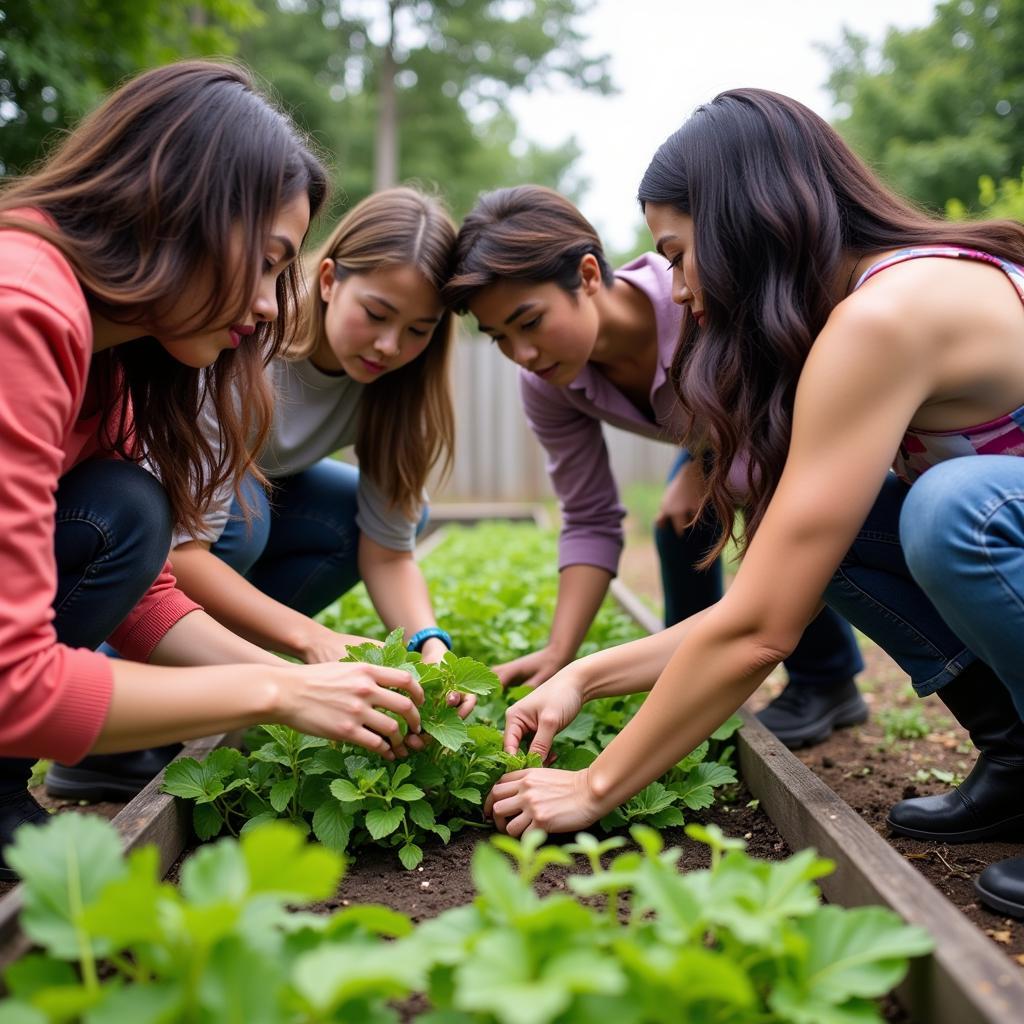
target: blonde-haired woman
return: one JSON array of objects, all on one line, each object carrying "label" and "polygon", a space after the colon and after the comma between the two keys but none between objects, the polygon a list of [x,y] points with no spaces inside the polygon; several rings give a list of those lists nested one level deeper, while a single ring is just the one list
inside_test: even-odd
[{"label": "blonde-haired woman", "polygon": [[[453,447],[454,419],[448,380],[448,363],[453,323],[438,291],[448,277],[457,228],[438,200],[404,186],[379,192],[360,202],[340,221],[310,269],[305,327],[285,354],[272,360],[266,371],[278,395],[272,425],[255,463],[271,484],[269,493],[249,474],[240,488],[249,517],[235,494],[225,488],[203,511],[200,526],[190,532],[179,527],[170,557],[181,589],[228,629],[265,648],[312,663],[338,660],[352,641],[311,618],[362,579],[387,629],[402,627],[411,646],[432,662],[442,658],[452,641],[436,623],[425,581],[413,557],[416,534],[424,513],[424,483],[434,465],[449,466]],[[55,765],[46,782],[51,794],[87,799],[122,798],[142,782]],[[204,409],[206,434],[215,452],[220,427],[212,407]],[[354,443],[359,469],[330,457]],[[466,700],[459,711],[467,714],[473,704]]]}]

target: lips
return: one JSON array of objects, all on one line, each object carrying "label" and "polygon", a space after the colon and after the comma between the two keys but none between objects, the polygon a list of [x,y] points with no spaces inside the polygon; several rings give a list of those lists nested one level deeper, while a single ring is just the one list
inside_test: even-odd
[{"label": "lips", "polygon": [[232,346],[234,348],[238,348],[243,339],[253,334],[255,330],[255,325],[232,324],[229,330]]},{"label": "lips", "polygon": [[361,356],[359,358],[363,365],[372,373],[382,373],[387,369],[386,365],[375,362]]},{"label": "lips", "polygon": [[540,378],[546,380],[557,370],[559,364],[555,363],[546,368],[539,370],[533,370],[534,374]]}]

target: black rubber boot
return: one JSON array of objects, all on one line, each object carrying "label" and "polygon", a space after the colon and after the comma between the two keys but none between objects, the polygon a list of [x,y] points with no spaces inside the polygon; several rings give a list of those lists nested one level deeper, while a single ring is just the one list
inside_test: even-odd
[{"label": "black rubber boot", "polygon": [[959,723],[967,729],[979,755],[969,775],[959,787],[940,795],[905,800],[892,807],[887,822],[894,832],[914,838],[954,843],[996,840],[1024,840],[1024,726],[1007,689],[990,668],[982,662],[975,662],[937,694]]},{"label": "black rubber boot", "polygon": [[49,820],[50,816],[27,791],[25,790],[0,797],[0,881],[18,881],[18,876],[7,864],[3,857],[3,849],[12,841],[14,832],[23,824],[42,824]]},{"label": "black rubber boot", "polygon": [[789,682],[782,692],[755,716],[788,747],[795,748],[816,744],[828,739],[834,729],[863,723],[868,719],[869,711],[853,679],[846,679],[834,684]]},{"label": "black rubber boot", "polygon": [[1024,857],[1017,857],[994,863],[983,870],[975,882],[975,888],[981,902],[1000,913],[1017,918],[1024,918]]},{"label": "black rubber boot", "polygon": [[89,801],[126,801],[137,795],[181,750],[181,744],[176,743],[166,746],[119,754],[89,755],[72,767],[54,763],[46,774],[45,787],[48,794],[58,798]]}]

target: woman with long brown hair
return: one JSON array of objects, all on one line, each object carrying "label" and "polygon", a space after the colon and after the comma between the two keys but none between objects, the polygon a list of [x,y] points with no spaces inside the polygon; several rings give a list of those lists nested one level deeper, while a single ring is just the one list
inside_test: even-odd
[{"label": "woman with long brown hair", "polygon": [[[247,442],[266,433],[272,403],[261,363],[279,345],[295,305],[294,259],[327,188],[324,172],[289,120],[255,91],[246,72],[234,64],[194,61],[153,70],[128,82],[69,134],[37,172],[5,187],[0,199],[0,549],[0,848],[19,824],[46,817],[25,789],[32,759],[46,756],[73,763],[91,751],[104,756],[271,720],[392,755],[393,722],[378,707],[400,712],[415,730],[421,690],[408,674],[359,665],[289,666],[222,627],[177,589],[166,561],[173,522],[196,524],[211,494],[236,486],[251,463]],[[196,427],[203,401],[219,409],[223,443],[215,452]],[[90,765],[99,773],[132,769],[124,759]],[[108,659],[94,649],[108,637],[124,659]],[[144,460],[158,467],[163,486],[139,464]],[[246,397],[236,408],[236,386]]]},{"label": "woman with long brown hair", "polygon": [[[398,187],[367,196],[342,218],[311,265],[303,329],[266,368],[267,382],[278,394],[273,420],[241,491],[253,512],[247,517],[238,499],[225,489],[204,507],[198,525],[180,524],[171,556],[180,587],[224,625],[261,646],[313,663],[342,658],[352,637],[332,631],[311,618],[362,579],[386,627],[404,629],[410,645],[428,660],[441,660],[452,642],[435,620],[425,580],[413,556],[418,527],[424,515],[425,483],[432,468],[450,462],[453,440],[453,413],[448,374],[452,319],[438,292],[449,271],[456,228],[438,200],[412,188]],[[48,783],[57,795],[103,797],[88,781],[62,771]],[[205,411],[206,436],[213,447],[220,433],[217,409]],[[350,444],[355,447],[359,468],[331,457]],[[270,480],[269,492],[260,485],[260,474]],[[468,699],[460,708],[464,715],[474,706]]]},{"label": "woman with long brown hair", "polygon": [[[459,312],[470,312],[505,356],[520,365],[519,388],[526,419],[546,452],[548,471],[561,511],[558,596],[548,645],[496,668],[502,682],[539,686],[573,659],[615,575],[623,543],[622,508],[602,432],[603,424],[677,446],[689,418],[673,392],[670,371],[682,322],[682,310],[673,301],[665,258],[649,252],[613,272],[596,230],[569,200],[544,186],[524,185],[483,194],[460,228],[453,276],[445,288],[445,297]],[[838,727],[862,723],[869,713],[853,678],[864,667],[851,628],[827,608],[811,623],[785,665],[790,678],[784,691],[761,712],[762,721],[791,748],[822,742]],[[663,585],[666,626],[671,626],[719,600],[723,586],[721,560],[705,558],[724,533],[718,512],[696,517],[702,467],[683,449],[674,461],[654,529]]]},{"label": "woman with long brown hair", "polygon": [[[640,198],[652,236],[673,270],[673,297],[688,310],[672,371],[681,401],[693,417],[688,443],[706,463],[703,505],[722,511],[732,506],[729,467],[744,450],[751,510],[741,539],[746,552],[734,584],[719,603],[660,635],[592,656],[568,667],[510,710],[506,740],[511,749],[529,732],[538,751],[594,696],[652,689],[640,712],[584,773],[539,769],[504,777],[488,802],[499,823],[516,835],[532,826],[560,832],[585,826],[655,778],[723,721],[790,650],[824,600],[886,649],[905,668],[919,694],[936,693],[969,732],[981,755],[962,787],[944,795],[902,801],[890,811],[890,827],[909,836],[949,842],[1024,838],[1024,659],[1024,254],[1024,225],[1009,220],[956,225],[927,215],[890,193],[824,121],[793,99],[749,88],[723,93],[697,111],[657,152],[641,183]],[[987,867],[978,882],[981,898],[1003,912],[1024,917],[1024,857]]]}]

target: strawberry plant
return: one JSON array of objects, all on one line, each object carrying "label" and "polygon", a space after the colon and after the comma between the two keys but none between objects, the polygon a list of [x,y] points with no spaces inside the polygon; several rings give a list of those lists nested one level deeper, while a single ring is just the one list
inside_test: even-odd
[{"label": "strawberry plant", "polygon": [[[809,849],[778,863],[756,861],[714,827],[688,826],[691,837],[712,846],[712,868],[679,874],[680,849],[664,849],[659,834],[642,826],[631,830],[638,847],[605,859],[625,842],[621,836],[601,842],[583,834],[569,847],[545,847],[543,833],[531,832],[520,842],[501,836],[477,847],[472,866],[477,898],[415,928],[405,915],[378,906],[353,906],[327,916],[285,910],[331,894],[343,872],[338,854],[305,843],[300,829],[277,822],[201,849],[182,867],[179,890],[159,880],[155,848],[122,856],[116,831],[101,819],[69,814],[19,831],[6,856],[24,877],[23,929],[41,950],[11,965],[4,977],[10,996],[0,1003],[3,1024],[149,1024],[238,1021],[246,1024],[395,1023],[394,1000],[418,993],[430,1007],[414,1018],[419,1024],[558,1024],[609,1019],[626,1024],[810,1024],[882,1024],[875,1001],[904,978],[908,958],[929,952],[931,939],[884,908],[821,906],[815,881],[833,868]],[[570,892],[538,896],[531,884],[548,864],[568,865],[582,854],[591,873],[569,875]]]}]

